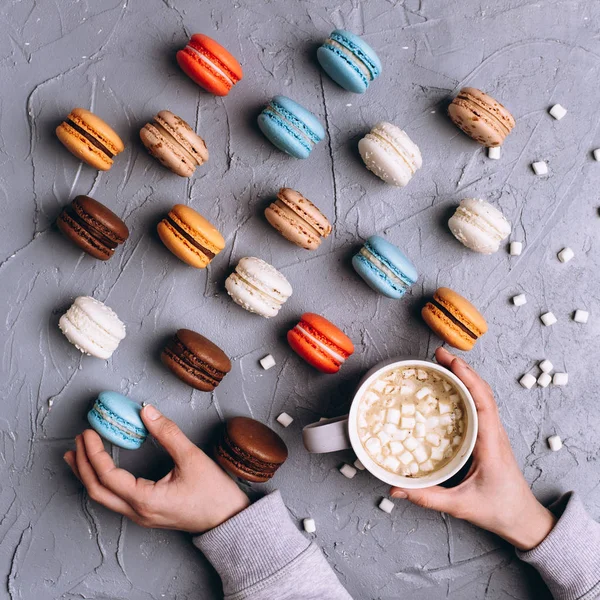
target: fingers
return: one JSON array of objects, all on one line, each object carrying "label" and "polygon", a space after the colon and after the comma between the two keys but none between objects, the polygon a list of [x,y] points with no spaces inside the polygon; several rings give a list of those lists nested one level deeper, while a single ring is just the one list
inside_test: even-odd
[{"label": "fingers", "polygon": [[197,454],[198,449],[185,435],[174,422],[163,416],[154,406],[147,405],[141,410],[141,415],[145,425],[151,434],[169,454],[173,459],[176,465],[180,467],[184,466],[189,462],[191,458]]},{"label": "fingers", "polygon": [[[87,491],[90,498],[109,509],[135,520],[136,514],[128,503],[117,495],[102,485],[88,458],[85,447],[83,437],[79,434],[76,438],[76,452],[66,454],[74,454],[75,464],[81,480]],[[68,463],[71,457],[65,459]]]},{"label": "fingers", "polygon": [[79,481],[82,482],[76,462],[76,457],[74,451],[71,450],[66,452],[63,458],[69,466]]},{"label": "fingers", "polygon": [[406,499],[412,503],[421,507],[447,513],[460,518],[461,511],[459,506],[457,506],[457,493],[452,489],[447,489],[440,486],[423,489],[405,489],[394,487],[391,490],[391,498]]}]

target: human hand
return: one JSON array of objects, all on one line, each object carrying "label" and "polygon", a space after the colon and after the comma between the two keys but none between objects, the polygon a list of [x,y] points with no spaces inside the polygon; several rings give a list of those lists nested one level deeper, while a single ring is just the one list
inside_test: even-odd
[{"label": "human hand", "polygon": [[417,490],[392,489],[391,495],[395,498],[405,498],[420,506],[444,512],[497,534],[521,550],[528,550],[538,545],[548,534],[554,526],[556,519],[553,514],[539,503],[531,491],[514,456],[507,433],[502,426],[492,390],[488,384],[462,359],[454,356],[442,347],[436,350],[437,362],[450,370],[461,379],[472,395],[477,409],[479,424],[477,440],[472,457],[472,465],[465,479],[456,487],[448,489],[438,486]]},{"label": "human hand", "polygon": [[76,450],[66,452],[64,459],[86,488],[91,499],[145,527],[183,530],[192,533],[202,533],[219,525],[243,510],[250,504],[248,498],[224,471],[186,437],[176,424],[165,417],[153,406],[148,405],[142,409],[141,416],[149,432],[163,447],[174,461],[174,467],[166,476],[156,482],[141,478],[135,478],[130,472],[116,467],[111,457],[105,450],[100,436],[94,430],[87,430],[76,437]]}]

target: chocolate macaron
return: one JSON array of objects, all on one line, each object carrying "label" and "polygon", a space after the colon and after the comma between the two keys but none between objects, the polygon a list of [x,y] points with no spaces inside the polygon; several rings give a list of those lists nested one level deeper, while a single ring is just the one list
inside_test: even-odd
[{"label": "chocolate macaron", "polygon": [[245,417],[235,417],[228,420],[215,447],[215,459],[221,467],[232,475],[247,481],[260,483],[270,480],[278,469],[287,459],[288,451],[284,442],[275,432],[265,425],[253,419]]},{"label": "chocolate macaron", "polygon": [[124,243],[129,235],[129,231],[125,223],[114,213],[101,203],[88,196],[79,195],[70,204],[65,207],[57,220],[57,227],[67,238],[73,242],[89,255],[97,259],[105,261],[112,257],[117,246]]},{"label": "chocolate macaron", "polygon": [[203,336],[189,329],[179,329],[175,335],[168,343],[161,354],[161,360],[181,381],[196,389],[209,392],[215,389],[231,369],[231,362],[225,353],[212,342]]}]

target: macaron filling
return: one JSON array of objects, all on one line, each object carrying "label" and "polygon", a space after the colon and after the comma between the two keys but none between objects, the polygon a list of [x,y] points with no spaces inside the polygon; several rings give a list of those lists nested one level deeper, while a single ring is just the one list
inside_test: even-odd
[{"label": "macaron filling", "polygon": [[499,133],[505,137],[509,134],[512,128],[507,125],[496,113],[491,110],[480,100],[469,94],[459,93],[456,99],[457,103],[472,111],[476,116],[485,120],[487,124],[496,129]]},{"label": "macaron filling", "polygon": [[387,151],[397,155],[405,163],[412,175],[416,174],[417,165],[407,157],[407,154],[401,150],[398,145],[392,137],[387,135],[382,129],[374,129],[364,137],[370,138],[377,142],[381,143]]},{"label": "macaron filling", "polygon": [[[74,303],[61,318],[59,322],[59,326],[66,335],[65,329],[66,321],[77,331],[82,333],[86,331],[85,336],[90,338],[93,343],[102,349],[111,353],[118,347],[119,343],[126,335],[118,336],[104,328],[89,316],[81,307]],[[80,350],[84,351],[78,346]]]},{"label": "macaron filling", "polygon": [[122,434],[126,437],[130,437],[143,442],[147,436],[147,431],[138,427],[137,426],[122,418],[108,408],[98,399],[97,399],[91,412]]},{"label": "macaron filling", "polygon": [[468,223],[486,234],[491,236],[499,243],[505,238],[507,234],[504,234],[490,222],[481,216],[462,206],[460,206],[456,209],[455,216],[458,218]]},{"label": "macaron filling", "polygon": [[226,81],[226,83],[232,86],[239,80],[216,56],[210,53],[203,47],[197,48],[189,44],[188,44],[184,50],[192,54],[217,72],[218,75]]},{"label": "macaron filling", "polygon": [[393,286],[404,292],[410,288],[415,282],[402,273],[395,269],[382,255],[376,256],[368,245],[369,244],[365,244],[359,253],[362,256],[371,264],[385,275],[391,282]]},{"label": "macaron filling", "polygon": [[[197,157],[179,140],[175,138],[173,134],[164,127],[159,121],[155,120],[154,123],[148,123],[145,127],[153,132],[155,136],[157,136],[159,140],[163,140],[166,145],[171,146],[171,149],[182,153],[193,166],[202,164],[202,160],[199,161]],[[148,150],[152,151],[151,146]]]},{"label": "macaron filling", "polygon": [[315,145],[321,140],[308,126],[277,102],[273,101],[264,109],[263,113],[269,117],[274,119],[278,118],[283,120],[287,124],[290,129],[290,133],[295,137],[310,151],[314,145]]},{"label": "macaron filling", "polygon": [[455,316],[444,304],[439,301],[434,297],[429,303],[436,309],[442,312],[443,316],[450,320],[454,324],[456,325],[470,337],[476,341],[479,337],[481,335],[473,331],[464,323]]},{"label": "macaron filling", "polygon": [[68,126],[72,128],[81,135],[93,145],[98,149],[105,154],[111,159],[116,155],[96,138],[83,128],[68,117],[65,122]]},{"label": "macaron filling", "polygon": [[294,330],[307,339],[315,346],[323,352],[338,365],[342,365],[349,356],[347,353],[342,354],[335,351],[327,342],[331,343],[328,339],[323,336],[307,323],[302,321],[294,327]]},{"label": "macaron filling", "polygon": [[[97,246],[101,249],[115,250],[119,243],[124,243],[124,240],[101,224],[90,215],[86,213],[77,205],[67,205],[63,211],[61,218],[66,221],[68,219],[83,229],[90,239],[91,242],[96,241]],[[115,236],[113,240],[109,235]]]},{"label": "macaron filling", "polygon": [[324,47],[333,52],[351,66],[361,77],[366,86],[373,78],[372,74],[366,64],[353,54],[353,52],[337,41],[329,37],[324,43]]},{"label": "macaron filling", "polygon": [[349,52],[352,57],[360,62],[361,71],[365,72],[364,69],[366,69],[367,77],[371,80],[375,79],[379,74],[380,70],[377,66],[363,50],[358,45],[353,43],[345,36],[335,31],[331,33],[330,37],[325,43],[339,49],[340,45],[345,51],[345,55]]},{"label": "macaron filling", "polygon": [[[226,431],[225,431],[217,448],[217,452],[224,458],[234,463],[242,471],[244,471],[258,478],[270,478],[277,470],[281,465],[280,463],[266,462],[244,450],[234,443],[232,441]],[[236,459],[238,457],[243,460]]]},{"label": "macaron filling", "polygon": [[175,338],[164,350],[165,355],[180,366],[187,372],[210,385],[216,388],[226,375],[226,373],[215,368],[213,366],[194,355],[176,336]]},{"label": "macaron filling", "polygon": [[169,213],[163,220],[166,225],[177,232],[182,237],[191,244],[198,250],[212,260],[216,255],[216,254],[204,246],[185,230],[182,223],[180,222]]}]

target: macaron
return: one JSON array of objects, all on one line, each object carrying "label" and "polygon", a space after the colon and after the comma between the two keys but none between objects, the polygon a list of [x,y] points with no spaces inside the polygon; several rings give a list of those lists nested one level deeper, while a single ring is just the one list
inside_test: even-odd
[{"label": "macaron", "polygon": [[154,117],[152,122],[146,124],[140,131],[140,139],[149,152],[153,156],[167,168],[174,173],[182,177],[189,177],[193,175],[197,166],[201,165],[208,160],[209,154],[205,142],[184,120],[167,110],[162,110]]},{"label": "macaron", "polygon": [[194,34],[184,49],[177,52],[176,59],[181,68],[194,82],[207,91],[218,96],[226,96],[235,84],[239,82],[243,76],[242,68],[237,59],[213,39],[203,34]]},{"label": "macaron", "polygon": [[182,261],[193,267],[203,269],[225,248],[225,240],[217,229],[201,215],[188,206],[177,204],[157,226],[159,237],[167,248]]},{"label": "macaron", "polygon": [[352,258],[352,264],[355,270],[373,290],[388,297],[396,299],[402,298],[407,291],[418,280],[418,274],[415,266],[401,250],[383,238],[375,235],[369,238],[358,253]]},{"label": "macaron", "polygon": [[198,333],[188,329],[180,329],[167,344],[161,354],[161,360],[165,366],[183,382],[196,389],[209,392],[215,389],[231,369],[231,363],[224,351],[211,341]]},{"label": "macaron", "polygon": [[498,250],[502,241],[511,234],[511,226],[509,222],[499,210],[486,201],[479,199],[470,198],[461,200],[460,204],[448,222],[449,227],[454,236],[464,245],[471,250],[484,254],[492,254]]},{"label": "macaron", "polygon": [[141,419],[141,405],[118,393],[110,391],[104,391],[99,394],[87,416],[89,424],[98,434],[111,443],[122,448],[132,450],[138,449],[147,438],[148,432]]},{"label": "macaron", "polygon": [[121,341],[126,337],[126,327],[113,310],[101,302],[89,296],[82,296],[76,298],[73,304],[59,320],[59,328],[68,340],[83,353],[106,360],[111,357]]},{"label": "macaron", "polygon": [[487,332],[488,327],[484,318],[474,306],[466,299],[449,288],[442,287],[435,292],[432,300],[425,305],[422,310],[422,317],[435,334],[450,345],[458,349],[467,351],[472,349],[479,338]]},{"label": "macaron", "polygon": [[65,236],[88,254],[97,259],[105,261],[112,257],[117,246],[124,243],[130,234],[126,225],[118,216],[105,206],[89,196],[79,195],[70,204],[65,207],[57,220],[57,227]]},{"label": "macaron", "polygon": [[225,280],[225,287],[232,300],[246,310],[264,317],[269,318],[276,316],[283,305],[292,294],[292,287],[284,275],[267,262],[255,257],[245,257],[239,261],[234,272]]},{"label": "macaron", "polygon": [[296,158],[304,159],[308,157],[314,148],[325,136],[325,130],[315,115],[299,104],[284,96],[275,96],[263,110],[258,117],[258,125],[265,136],[279,149]]},{"label": "macaron", "polygon": [[343,363],[354,353],[354,347],[352,341],[338,328],[322,316],[312,313],[304,313],[297,325],[287,333],[287,340],[294,351],[307,362],[321,372],[332,374],[338,372]]},{"label": "macaron", "polygon": [[492,97],[478,89],[470,87],[462,88],[448,108],[448,114],[453,123],[474,140],[487,147],[501,146],[515,125],[515,120],[509,111]]},{"label": "macaron", "polygon": [[317,59],[324,70],[335,82],[343,88],[354,93],[364,93],[368,88],[371,82],[380,75],[382,68],[381,63],[375,51],[360,37],[351,32],[343,30],[334,30],[329,37],[317,51]]},{"label": "macaron", "polygon": [[65,147],[75,156],[87,164],[99,170],[105,171],[111,168],[114,157],[124,150],[123,142],[114,130],[100,118],[88,110],[81,108],[74,108],[65,119],[56,129],[56,135]]},{"label": "macaron", "polygon": [[215,459],[220,466],[229,473],[246,481],[260,483],[270,480],[285,461],[288,455],[287,447],[281,438],[272,430],[261,422],[245,417],[234,417],[227,420],[219,439],[214,448]]},{"label": "macaron", "polygon": [[388,184],[400,187],[406,186],[416,172],[422,165],[422,158],[419,148],[402,129],[390,123],[380,122],[364,137],[358,143],[359,152],[366,167],[377,176]]},{"label": "macaron", "polygon": [[319,247],[323,238],[327,237],[331,232],[332,228],[328,219],[313,203],[298,192],[289,188],[281,188],[277,196],[277,200],[270,205],[265,211],[265,216],[268,222],[285,238],[300,247],[309,250],[313,250]]}]

